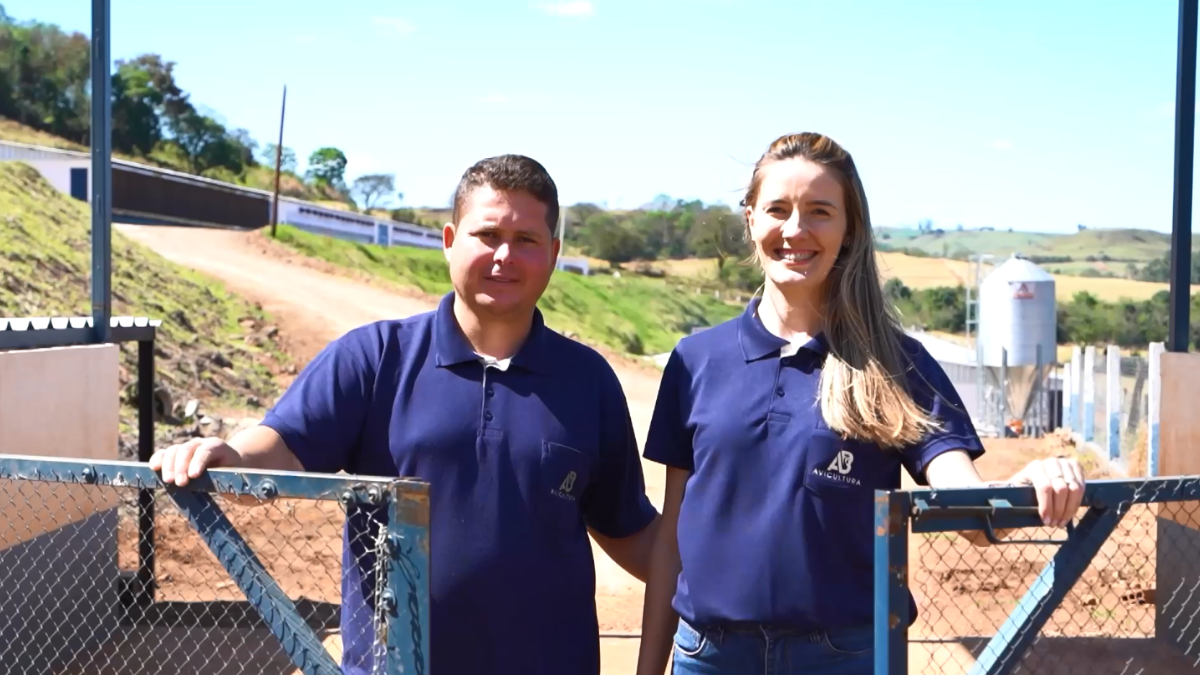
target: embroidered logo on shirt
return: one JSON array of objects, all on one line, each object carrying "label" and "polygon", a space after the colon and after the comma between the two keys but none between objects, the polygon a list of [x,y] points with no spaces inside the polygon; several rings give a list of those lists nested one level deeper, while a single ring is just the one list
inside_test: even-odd
[{"label": "embroidered logo on shirt", "polygon": [[847,450],[840,450],[825,470],[815,467],[814,466],[813,473],[824,478],[853,485],[862,485],[859,479],[849,475],[852,469],[854,458],[854,454]]},{"label": "embroidered logo on shirt", "polygon": [[569,471],[557,490],[551,492],[558,497],[574,501],[575,497],[570,494],[574,486],[577,476],[576,471]]}]

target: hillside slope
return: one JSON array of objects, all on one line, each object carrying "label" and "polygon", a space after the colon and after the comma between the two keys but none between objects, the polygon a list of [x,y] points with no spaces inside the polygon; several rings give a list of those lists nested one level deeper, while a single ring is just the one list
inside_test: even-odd
[{"label": "hillside slope", "polygon": [[[228,293],[220,283],[174,264],[114,231],[113,236],[113,313],[162,319],[156,355],[157,383],[173,404],[159,431],[172,436],[171,417],[179,417],[186,401],[195,398],[206,403],[205,407],[255,411],[272,403],[279,392],[273,375],[292,368],[262,310]],[[90,219],[87,205],[66,197],[44,181],[35,170],[21,163],[0,162],[0,287],[0,316],[82,316],[90,313]],[[136,344],[124,344],[122,349],[122,446],[127,452],[126,430],[133,429],[136,363]]]}]

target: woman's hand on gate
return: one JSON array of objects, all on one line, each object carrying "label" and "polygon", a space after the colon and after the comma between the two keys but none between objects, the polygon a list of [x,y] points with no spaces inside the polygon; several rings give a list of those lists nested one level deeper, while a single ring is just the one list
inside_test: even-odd
[{"label": "woman's hand on gate", "polygon": [[1082,503],[1085,484],[1082,467],[1076,458],[1054,457],[1031,462],[1010,480],[1010,484],[1031,485],[1036,489],[1039,512],[1043,522],[1049,527],[1063,527],[1073,520]]}]

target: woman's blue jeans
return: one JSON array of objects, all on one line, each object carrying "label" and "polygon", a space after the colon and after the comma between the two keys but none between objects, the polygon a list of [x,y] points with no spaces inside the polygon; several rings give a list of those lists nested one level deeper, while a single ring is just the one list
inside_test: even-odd
[{"label": "woman's blue jeans", "polygon": [[693,627],[681,619],[674,640],[673,675],[871,675],[873,671],[874,626],[804,632],[751,624]]}]

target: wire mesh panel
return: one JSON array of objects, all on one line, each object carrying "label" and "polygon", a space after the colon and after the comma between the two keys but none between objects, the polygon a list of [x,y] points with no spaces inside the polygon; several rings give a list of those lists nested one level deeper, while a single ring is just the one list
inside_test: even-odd
[{"label": "wire mesh panel", "polygon": [[[982,537],[984,514],[996,529],[1036,519],[1027,506],[1014,506],[1013,488],[943,491],[939,493],[975,493],[977,506],[952,506],[940,515],[915,490],[912,529],[907,535],[908,584],[918,612],[907,633],[905,665],[912,674],[1037,673],[1051,675],[1131,675],[1157,673],[1200,673],[1200,477],[1170,481],[1100,481],[1088,487],[1094,497],[1070,531],[1037,527],[1018,527],[1009,531],[1002,544],[977,546],[966,537]],[[1102,495],[1106,485],[1127,488],[1125,500]],[[942,516],[955,521],[933,525]],[[881,672],[902,672],[896,667]]]},{"label": "wire mesh panel", "polygon": [[[428,628],[427,538],[419,537],[428,520],[418,512],[426,502],[422,493],[409,499],[389,481],[328,476],[228,474],[232,481],[222,486],[218,478],[183,489],[162,489],[144,466],[0,458],[0,671],[13,674],[78,675],[194,673],[227,675],[280,673],[385,673],[422,672]],[[396,603],[396,567],[416,573],[418,603]],[[152,495],[152,527],[148,528],[142,493]],[[419,627],[409,644],[402,643],[414,620]]]}]

